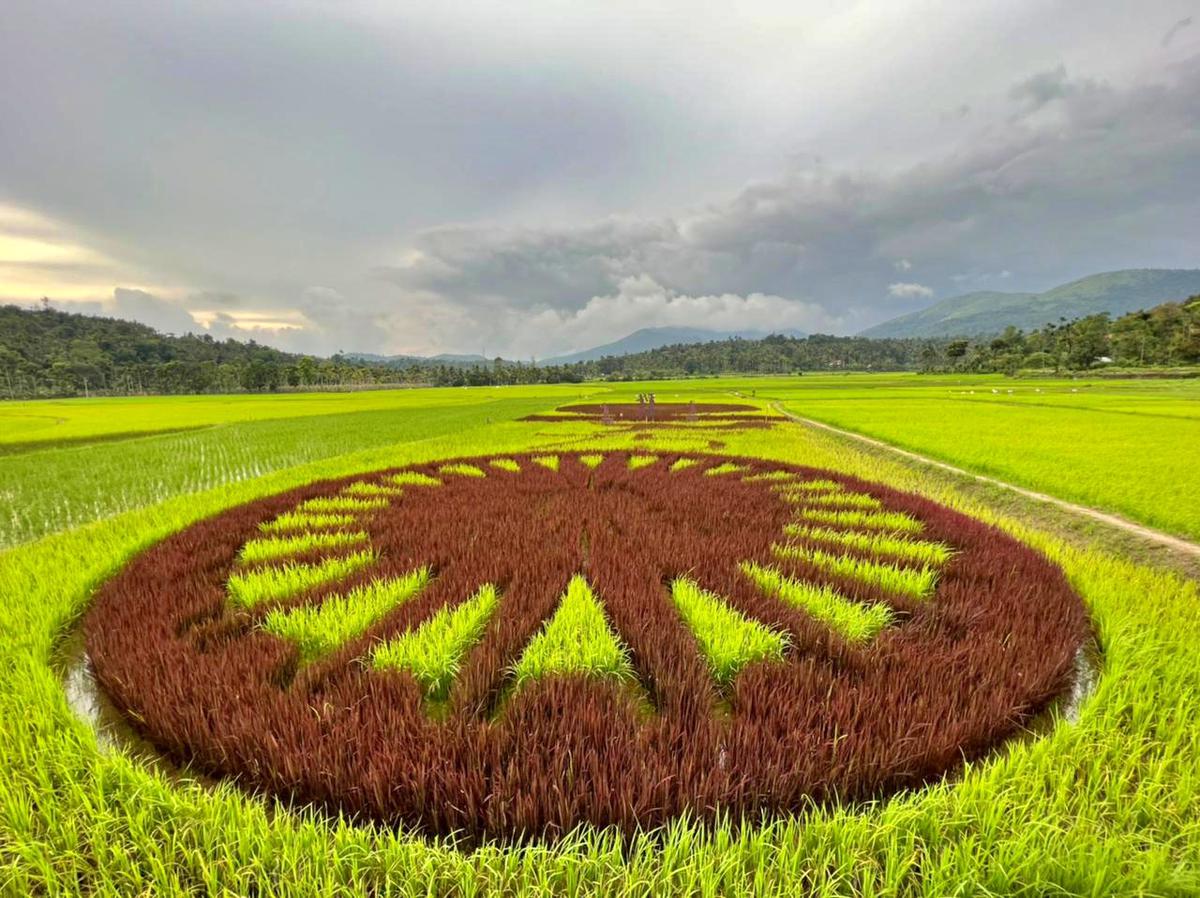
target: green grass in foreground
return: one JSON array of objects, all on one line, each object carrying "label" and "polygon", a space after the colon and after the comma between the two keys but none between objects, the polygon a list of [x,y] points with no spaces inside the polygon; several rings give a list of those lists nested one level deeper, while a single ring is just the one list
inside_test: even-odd
[{"label": "green grass in foreground", "polygon": [[[164,502],[0,554],[0,848],[0,893],[7,895],[147,895],[374,896],[555,895],[636,898],[703,895],[822,896],[1179,896],[1200,894],[1200,729],[1195,710],[1200,688],[1200,592],[1196,583],[1095,550],[1077,548],[965,498],[942,478],[846,448],[840,441],[794,427],[726,436],[728,452],[829,469],[919,492],[998,525],[1061,565],[1092,611],[1103,653],[1099,682],[1072,721],[1059,720],[1040,736],[1011,741],[1002,751],[971,763],[953,780],[860,806],[823,806],[760,826],[700,826],[687,819],[628,840],[586,825],[553,846],[489,844],[461,851],[448,842],[274,805],[228,784],[212,786],[187,776],[174,777],[118,749],[104,748],[68,704],[54,659],[57,645],[100,583],[141,550],[180,528],[230,506],[304,484],[316,477],[341,477],[457,456],[548,451],[533,425],[500,424],[426,442],[377,448],[199,492],[169,485]],[[556,425],[555,441],[572,437],[592,451],[704,451],[704,445],[682,433],[660,435],[649,445],[580,425]],[[661,402],[696,395],[711,382],[656,388]],[[1134,476],[1140,455],[1112,461],[1112,477]],[[29,487],[51,493],[56,486],[53,467]],[[761,381],[719,382],[748,392]]]},{"label": "green grass in foreground", "polygon": [[273,609],[263,618],[262,626],[264,630],[294,643],[299,650],[301,663],[308,663],[333,651],[364,632],[392,609],[416,595],[429,581],[429,570],[424,568],[399,578],[374,580],[340,595],[327,596],[320,604],[289,609]]},{"label": "green grass in foreground", "polygon": [[781,660],[787,643],[786,636],[742,615],[714,594],[701,589],[696,583],[685,578],[678,578],[671,583],[672,598],[682,617],[694,636],[719,686],[727,687],[746,664],[765,659]]},{"label": "green grass in foreground", "polygon": [[803,610],[816,619],[825,623],[850,642],[868,642],[893,620],[892,610],[885,605],[868,605],[853,601],[830,588],[790,578],[775,569],[751,563],[743,563],[742,571],[763,591]]},{"label": "green grass in foreground", "polygon": [[577,575],[570,582],[557,610],[541,631],[529,643],[513,668],[516,684],[551,674],[577,673],[599,676],[614,676],[625,679],[632,678],[633,674],[626,652],[609,626],[602,608],[583,577]]},{"label": "green grass in foreground", "polygon": [[484,586],[471,598],[455,607],[444,607],[415,629],[377,647],[372,654],[372,665],[378,669],[408,670],[421,686],[430,702],[438,702],[446,699],[463,658],[471,647],[479,641],[500,600],[496,587],[490,584]]}]

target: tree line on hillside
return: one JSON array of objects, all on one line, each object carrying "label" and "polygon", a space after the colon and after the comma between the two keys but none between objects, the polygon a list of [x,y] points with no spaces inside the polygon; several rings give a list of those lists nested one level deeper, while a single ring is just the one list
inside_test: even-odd
[{"label": "tree line on hillside", "polygon": [[40,308],[28,309],[12,305],[0,306],[0,396],[10,399],[102,395],[172,394],[265,392],[288,389],[421,385],[461,386],[512,383],[579,382],[585,375],[575,366],[536,366],[511,364],[501,360],[481,366],[449,362],[433,364],[411,359],[398,364],[354,359],[340,354],[325,358],[282,352],[251,340],[215,339],[208,334],[166,335],[140,323],[61,311],[44,302]]},{"label": "tree line on hillside", "polygon": [[1110,367],[1120,369],[1173,368],[1200,364],[1200,298],[1199,294],[1181,302],[1173,302],[1126,314],[1113,319],[1106,313],[1052,323],[1027,333],[1011,327],[991,339],[957,339],[927,349],[922,356],[920,370],[932,372],[996,372],[1014,374],[1024,371],[1080,372]]},{"label": "tree line on hillside", "polygon": [[565,365],[539,365],[495,359],[484,363],[433,362],[416,359],[386,361],[353,359],[339,354],[328,359],[287,353],[249,341],[217,340],[208,335],[167,336],[136,322],[63,312],[44,304],[39,310],[0,305],[0,395],[11,399],[100,395],[224,393],[314,388],[364,388],[387,385],[474,386],[581,382],[587,380],[635,380],[730,374],[791,374],[820,371],[1020,372],[1024,370],[1081,371],[1109,365],[1131,368],[1200,364],[1200,296],[1181,303],[1168,303],[1111,320],[1106,313],[1058,323],[1027,333],[1011,328],[997,337],[980,339],[838,337],[818,334],[803,338],[775,335],[759,340],[738,339],[668,346],[639,353]]}]

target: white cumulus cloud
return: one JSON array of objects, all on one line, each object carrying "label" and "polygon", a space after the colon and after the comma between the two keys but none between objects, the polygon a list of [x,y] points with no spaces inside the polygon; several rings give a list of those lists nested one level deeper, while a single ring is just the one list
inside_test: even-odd
[{"label": "white cumulus cloud", "polygon": [[933,296],[934,291],[930,288],[924,285],[913,282],[896,282],[889,285],[888,290],[889,295],[901,298],[928,298]]}]

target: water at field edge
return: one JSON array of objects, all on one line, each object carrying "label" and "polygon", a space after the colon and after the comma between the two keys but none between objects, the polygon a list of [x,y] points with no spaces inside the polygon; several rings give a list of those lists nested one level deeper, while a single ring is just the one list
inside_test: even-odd
[{"label": "water at field edge", "polygon": [[60,678],[69,708],[91,727],[102,752],[119,751],[147,764],[174,782],[189,780],[214,786],[219,780],[174,762],[135,729],[95,680],[87,657],[82,628],[77,626],[57,645],[51,665]]}]

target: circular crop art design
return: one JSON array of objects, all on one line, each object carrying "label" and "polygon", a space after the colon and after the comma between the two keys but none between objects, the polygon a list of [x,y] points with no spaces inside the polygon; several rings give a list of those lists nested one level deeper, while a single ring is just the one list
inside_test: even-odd
[{"label": "circular crop art design", "polygon": [[520,420],[553,423],[568,423],[582,421],[639,428],[643,427],[676,428],[692,426],[702,426],[708,429],[766,429],[785,419],[781,416],[766,413],[754,406],[744,404],[680,402],[642,402],[571,404],[558,407],[555,414],[531,414]]},{"label": "circular crop art design", "polygon": [[924,499],[834,473],[753,459],[671,454],[586,453],[482,458],[405,468],[320,483],[241,506],[189,527],[149,549],[102,588],[84,623],[88,655],[101,688],[146,736],[172,757],[254,789],[388,823],[479,837],[551,837],[581,823],[614,824],[629,832],[678,817],[799,811],[821,800],[874,798],[933,780],[1018,731],[1070,685],[1075,656],[1090,630],[1083,605],[1054,565],[999,530]]}]

